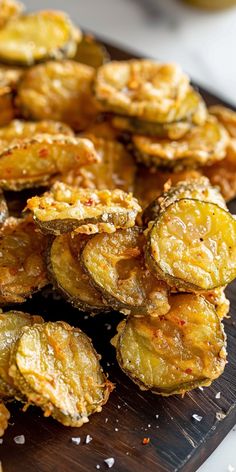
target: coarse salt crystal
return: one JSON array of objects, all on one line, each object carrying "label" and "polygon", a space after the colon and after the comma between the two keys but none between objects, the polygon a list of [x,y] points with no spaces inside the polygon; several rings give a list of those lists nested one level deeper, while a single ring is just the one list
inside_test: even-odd
[{"label": "coarse salt crystal", "polygon": [[114,467],[113,466],[115,462],[115,460],[112,456],[111,458],[108,458],[103,461],[107,464],[108,468]]},{"label": "coarse salt crystal", "polygon": [[121,406],[119,405],[116,406],[118,407],[116,408],[121,409]]},{"label": "coarse salt crystal", "polygon": [[159,418],[159,414],[156,414],[155,417],[157,420]]},{"label": "coarse salt crystal", "polygon": [[18,444],[22,445],[25,444],[25,436],[23,435],[18,435],[20,436],[16,436],[14,437],[14,441],[17,445]]},{"label": "coarse salt crystal", "polygon": [[117,428],[115,428],[115,431],[118,432],[120,430]]},{"label": "coarse salt crystal", "polygon": [[228,470],[227,468],[228,472],[234,472],[235,471],[235,467],[230,464],[228,466]]},{"label": "coarse salt crystal", "polygon": [[72,437],[71,440],[74,444],[79,445],[81,442],[81,438],[79,437]]},{"label": "coarse salt crystal", "polygon": [[148,424],[148,428],[151,428],[151,424]]},{"label": "coarse salt crystal", "polygon": [[216,393],[215,397],[216,399],[220,399],[221,395],[221,392],[217,392],[219,393]]},{"label": "coarse salt crystal", "polygon": [[85,444],[89,444],[92,440],[93,438],[88,434],[85,439]]},{"label": "coarse salt crystal", "polygon": [[192,417],[194,419],[199,422],[201,421],[203,417],[197,414],[193,414]]}]

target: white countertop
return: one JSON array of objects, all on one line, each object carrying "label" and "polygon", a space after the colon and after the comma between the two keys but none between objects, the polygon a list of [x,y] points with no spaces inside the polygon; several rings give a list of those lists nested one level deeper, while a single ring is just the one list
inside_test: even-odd
[{"label": "white countertop", "polygon": [[[236,104],[236,7],[223,12],[209,13],[186,7],[176,0],[39,0],[23,0],[29,10],[48,8],[64,9],[71,15],[73,20],[84,28],[99,34],[108,39],[147,55],[167,61],[178,61],[191,76],[201,84],[225,98],[230,102]],[[236,469],[236,428],[234,428],[211,456],[197,472],[234,472],[229,467],[230,463]]]}]

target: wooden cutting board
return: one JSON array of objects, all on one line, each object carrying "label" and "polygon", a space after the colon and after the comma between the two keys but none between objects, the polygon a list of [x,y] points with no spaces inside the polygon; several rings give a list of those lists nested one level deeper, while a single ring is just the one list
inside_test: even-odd
[{"label": "wooden cutting board", "polygon": [[[81,328],[93,339],[96,349],[101,353],[104,368],[109,374],[111,380],[116,383],[116,387],[102,413],[93,415],[89,423],[80,428],[66,428],[52,419],[44,418],[39,409],[30,407],[26,413],[19,411],[20,404],[10,404],[11,415],[11,423],[0,446],[0,458],[5,472],[88,472],[100,469],[101,472],[109,469],[103,460],[112,456],[115,460],[112,472],[194,472],[206,459],[222,440],[236,422],[236,281],[226,290],[231,303],[231,318],[224,322],[228,339],[228,364],[223,375],[208,388],[194,391],[182,398],[178,396],[162,398],[147,392],[141,392],[121,371],[117,365],[114,351],[109,342],[116,330],[116,326],[121,317],[117,312],[90,318],[63,301],[53,299],[48,290],[36,296],[19,309],[39,314],[50,320],[66,320]],[[107,45],[113,59],[125,59],[133,57],[130,53]],[[220,99],[200,89],[208,104],[219,103]],[[18,435],[25,435],[25,445],[16,445],[13,438]],[[72,444],[71,437],[81,437],[80,445]],[[216,418],[216,412],[221,412],[226,416],[221,421]],[[202,416],[201,423],[192,418],[193,413]],[[230,204],[230,210],[236,214],[236,201]],[[150,443],[146,445],[141,444],[144,437],[150,438]],[[91,435],[92,441],[86,444],[86,435]],[[221,392],[220,400],[215,398],[216,392]]]}]

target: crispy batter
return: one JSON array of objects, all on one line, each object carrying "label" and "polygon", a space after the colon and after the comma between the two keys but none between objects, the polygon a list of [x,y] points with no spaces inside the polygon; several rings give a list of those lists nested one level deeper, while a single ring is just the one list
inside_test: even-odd
[{"label": "crispy batter", "polygon": [[97,235],[88,241],[82,253],[82,260],[85,268],[94,284],[109,301],[112,306],[125,313],[148,314],[155,316],[165,313],[169,310],[168,297],[168,292],[166,284],[156,279],[145,266],[144,254],[145,238],[141,229],[136,227],[123,231],[117,231],[113,234],[101,234]]},{"label": "crispy batter", "polygon": [[129,61],[113,61],[108,63],[99,68],[95,82],[94,88],[96,97],[103,105],[105,109],[119,114],[133,116],[149,121],[164,123],[176,121],[187,118],[194,114],[202,101],[199,95],[195,93],[189,85],[189,79],[181,70],[179,66],[175,64],[165,64],[156,62],[149,60],[131,60]]},{"label": "crispy batter", "polygon": [[0,314],[0,394],[1,398],[6,398],[21,397],[20,393],[14,386],[12,379],[8,373],[10,356],[11,350],[18,338],[21,336],[23,327],[26,326],[30,326],[36,323],[42,323],[43,319],[39,316],[34,316],[23,312],[17,311],[11,311]]},{"label": "crispy batter", "polygon": [[17,104],[24,117],[38,120],[47,119],[55,120],[64,122],[68,124],[78,131],[86,128],[96,118],[98,111],[98,107],[91,91],[91,85],[95,73],[94,69],[86,65],[77,63],[74,61],[67,60],[65,61],[50,61],[44,64],[37,65],[26,72],[18,88]]},{"label": "crispy batter", "polygon": [[108,62],[110,58],[109,54],[104,45],[95,40],[91,35],[83,35],[82,40],[78,41],[76,53],[72,59],[92,67],[96,69],[103,65],[104,63]]},{"label": "crispy batter", "polygon": [[181,139],[173,140],[161,139],[138,135],[132,136],[132,142],[135,154],[138,160],[148,166],[152,166],[172,168],[175,170],[180,170],[184,168],[195,168],[201,165],[210,165],[224,158],[229,140],[228,134],[223,126],[213,117],[209,117],[204,125],[192,127]]},{"label": "crispy batter", "polygon": [[145,225],[159,217],[160,212],[177,200],[189,198],[191,199],[195,199],[207,202],[215,203],[225,209],[226,207],[225,200],[220,192],[218,187],[212,187],[208,179],[208,178],[202,176],[197,179],[196,178],[188,180],[180,181],[173,187],[169,184],[165,184],[167,188],[162,195],[151,202],[148,207],[144,210],[142,219],[144,224]]},{"label": "crispy batter", "polygon": [[37,134],[45,134],[56,135],[61,134],[65,135],[74,136],[74,134],[70,127],[63,123],[54,121],[46,120],[35,122],[31,121],[17,120],[13,120],[6,126],[0,128],[0,144],[2,148],[2,141],[6,145],[12,143],[12,141],[31,137]]},{"label": "crispy batter", "polygon": [[224,329],[212,305],[207,302],[202,296],[188,295],[175,295],[171,297],[171,310],[160,318],[144,318],[129,317],[126,322],[122,322],[118,330],[118,334],[113,342],[117,350],[117,359],[121,368],[143,390],[151,389],[154,393],[163,395],[182,394],[199,386],[207,386],[223,372],[226,362],[226,347]]},{"label": "crispy batter", "polygon": [[76,50],[76,42],[81,35],[80,31],[74,27],[65,13],[57,11],[48,10],[20,16],[19,18],[13,19],[4,26],[0,31],[0,60],[9,64],[24,65],[30,65],[40,61],[47,60],[51,58],[58,59],[66,57],[70,57],[74,55]]},{"label": "crispy batter", "polygon": [[102,407],[106,402],[113,387],[104,374],[99,363],[99,358],[90,340],[80,329],[76,329],[63,322],[47,323],[25,328],[21,337],[16,343],[12,355],[9,373],[12,377],[16,385],[27,398],[29,403],[35,404],[43,409],[45,416],[51,415],[65,425],[78,427],[87,422],[90,414],[101,411]]},{"label": "crispy batter", "polygon": [[6,429],[7,429],[8,425],[8,421],[10,418],[10,413],[4,404],[4,403],[1,402],[0,405],[0,436],[3,436]]},{"label": "crispy batter", "polygon": [[120,133],[111,125],[111,121],[107,118],[108,119],[101,119],[99,118],[98,120],[88,126],[84,132],[87,134],[93,135],[94,137],[101,138],[107,140],[116,140],[118,137]]},{"label": "crispy batter", "polygon": [[105,189],[111,190],[120,189],[129,192],[133,191],[135,173],[136,171],[136,164],[132,156],[125,148],[122,144],[114,140],[109,140],[96,137],[87,133],[84,136],[93,142],[96,151],[100,157],[100,162],[96,164],[81,167],[76,174],[72,171],[68,174],[62,177],[61,181],[77,187],[96,189],[100,190]]},{"label": "crispy batter", "polygon": [[56,289],[58,289],[72,304],[74,306],[84,311],[88,311],[91,313],[97,313],[107,311],[109,306],[101,295],[90,283],[89,277],[84,270],[81,264],[80,259],[81,246],[85,243],[84,239],[84,235],[74,235],[73,240],[70,234],[65,234],[56,237],[53,241],[48,254],[48,267],[50,278],[51,278]]},{"label": "crispy batter", "polygon": [[232,200],[236,195],[236,139],[231,139],[231,140],[227,148],[227,153],[225,158],[209,167],[203,167],[201,170],[202,173],[207,176],[213,185],[217,185],[220,189],[222,194],[226,201]]},{"label": "crispy batter", "polygon": [[209,108],[210,115],[211,114],[212,114],[224,125],[231,137],[236,138],[236,112],[224,106],[220,105],[214,105]]},{"label": "crispy batter", "polygon": [[11,217],[6,220],[0,231],[0,304],[15,303],[22,303],[36,291],[40,289],[47,284],[46,267],[43,257],[47,242],[44,236],[36,228],[34,223],[30,217],[19,219]]},{"label": "crispy batter", "polygon": [[2,86],[0,83],[0,127],[3,126],[7,125],[15,116],[15,109],[13,100],[13,96],[11,88],[8,86]]},{"label": "crispy batter", "polygon": [[29,138],[24,138],[4,148],[4,150],[0,155],[0,187],[10,190],[17,190],[49,184],[53,178],[58,177],[65,174],[73,169],[76,171],[80,166],[99,161],[99,157],[95,151],[93,144],[88,140],[83,138],[64,135],[64,134],[51,135],[47,134],[39,134]]},{"label": "crispy batter", "polygon": [[136,199],[129,194],[117,189],[112,191],[105,190],[77,189],[57,181],[51,189],[51,191],[46,193],[40,197],[33,197],[27,201],[27,207],[33,214],[35,220],[42,230],[56,235],[73,231],[74,230],[79,233],[91,234],[99,232],[113,232],[120,228],[128,228],[134,226],[136,216],[141,210]]},{"label": "crispy batter", "polygon": [[150,230],[147,251],[147,262],[157,276],[166,281],[170,286],[179,288],[186,291],[203,292],[224,286],[232,281],[236,276],[236,221],[229,212],[213,203],[190,199],[182,199],[171,204],[161,211]]},{"label": "crispy batter", "polygon": [[220,319],[222,319],[228,315],[230,307],[230,303],[225,294],[224,287],[222,287],[206,293],[205,292],[204,296],[208,301],[214,305],[216,312]]},{"label": "crispy batter", "polygon": [[19,67],[15,67],[7,66],[3,64],[0,64],[0,86],[7,86],[11,88],[13,90],[15,90],[23,74],[24,70],[23,68]]},{"label": "crispy batter", "polygon": [[0,0],[0,28],[2,28],[7,22],[13,18],[18,16],[23,10],[23,8],[24,8],[22,3],[15,0]]}]

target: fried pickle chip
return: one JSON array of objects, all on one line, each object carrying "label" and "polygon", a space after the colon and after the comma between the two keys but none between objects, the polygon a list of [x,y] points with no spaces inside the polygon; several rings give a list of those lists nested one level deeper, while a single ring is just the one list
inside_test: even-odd
[{"label": "fried pickle chip", "polygon": [[18,16],[23,10],[23,4],[15,0],[0,0],[0,28],[2,28],[7,22],[13,18]]},{"label": "fried pickle chip", "polygon": [[0,58],[1,62],[18,65],[31,65],[37,62],[48,60],[51,58],[56,59],[60,59],[66,57],[71,57],[75,54],[76,48],[76,42],[81,34],[79,30],[74,27],[65,13],[57,11],[41,11],[21,16],[8,22],[0,31]]},{"label": "fried pickle chip", "polygon": [[99,161],[99,157],[95,151],[93,144],[87,139],[60,134],[56,135],[44,134],[39,134],[29,138],[22,139],[4,148],[4,150],[0,155],[0,187],[9,190],[19,190],[44,185],[49,185],[53,178],[57,178],[73,169],[76,171],[80,166]]},{"label": "fried pickle chip", "polygon": [[203,167],[201,170],[202,173],[208,177],[212,184],[212,185],[216,185],[220,188],[221,192],[225,199],[227,201],[231,200],[236,197],[236,139],[231,139],[229,144],[227,148],[226,157],[222,160],[216,163],[209,167]]},{"label": "fried pickle chip", "polygon": [[[54,239],[50,248],[48,258],[48,267],[50,278],[51,278],[56,289],[58,289],[72,305],[84,311],[88,311],[91,313],[97,313],[107,311],[109,308],[107,303],[101,295],[90,283],[90,279],[84,270],[80,261],[80,256],[81,248],[84,243],[84,235],[74,235],[73,240],[70,234],[63,234]],[[73,248],[71,247],[73,243]]]},{"label": "fried pickle chip", "polygon": [[32,137],[33,135],[40,134],[45,134],[56,135],[61,134],[65,135],[74,136],[72,129],[64,123],[48,120],[38,121],[38,122],[19,120],[12,120],[8,125],[0,128],[0,148],[6,147],[6,146],[14,141]]},{"label": "fried pickle chip", "polygon": [[147,262],[156,275],[167,282],[172,287],[176,287],[186,291],[203,292],[224,286],[232,281],[236,276],[236,221],[230,213],[216,204],[192,199],[183,199],[174,202],[162,210],[150,229],[147,250]]},{"label": "fried pickle chip", "polygon": [[142,219],[144,224],[145,225],[159,217],[160,212],[162,211],[177,200],[184,199],[194,199],[202,201],[214,203],[225,209],[226,209],[225,201],[218,187],[213,187],[207,177],[202,176],[202,177],[177,182],[176,186],[172,186],[167,182],[164,187],[164,193],[160,197],[153,200],[148,207],[144,210]]},{"label": "fried pickle chip", "polygon": [[8,421],[10,418],[10,413],[4,404],[4,403],[1,402],[0,405],[0,436],[3,436],[6,429],[7,429],[8,425]]},{"label": "fried pickle chip", "polygon": [[3,85],[11,87],[12,90],[15,90],[23,74],[24,70],[23,68],[19,67],[8,66],[3,64],[0,64],[0,82],[1,86]]},{"label": "fried pickle chip", "polygon": [[149,272],[145,265],[144,253],[145,239],[141,228],[135,227],[130,229],[117,231],[113,234],[99,234],[90,239],[86,245],[82,253],[82,261],[84,266],[92,281],[110,303],[115,308],[126,313],[135,313],[136,315],[149,314],[156,316],[166,313],[169,309],[168,296],[168,290],[166,284],[159,280]]},{"label": "fried pickle chip", "polygon": [[195,168],[201,165],[210,165],[224,158],[229,140],[228,134],[223,126],[213,117],[209,117],[204,125],[192,127],[181,139],[175,140],[170,140],[154,138],[140,135],[133,135],[132,140],[133,150],[138,160],[148,166],[152,166],[172,168],[175,170],[180,170],[184,168]]},{"label": "fried pickle chip", "polygon": [[4,224],[0,229],[0,304],[22,303],[36,291],[40,289],[47,284],[46,265],[44,261],[44,253],[46,249],[47,239],[37,229],[31,217],[20,219],[11,217],[6,220]]},{"label": "fried pickle chip", "polygon": [[0,314],[0,398],[12,398],[15,396],[20,396],[19,392],[14,386],[12,379],[8,374],[10,357],[11,350],[18,338],[21,336],[23,327],[26,326],[30,326],[36,323],[42,323],[43,319],[39,316],[34,316],[27,313],[22,312],[18,311],[8,311],[10,312]]},{"label": "fried pickle chip", "polygon": [[31,211],[36,222],[43,231],[57,235],[75,230],[77,233],[92,234],[99,232],[113,232],[120,228],[128,228],[134,226],[136,216],[141,210],[136,199],[129,194],[117,189],[112,191],[106,190],[77,189],[60,182],[56,182],[50,191],[39,197],[33,197],[27,201],[27,208]]},{"label": "fried pickle chip", "polygon": [[209,113],[213,115],[224,125],[231,137],[236,138],[236,112],[224,106],[220,105],[214,105],[209,108]]},{"label": "fried pickle chip", "polygon": [[12,354],[10,372],[15,384],[28,399],[29,403],[39,406],[43,409],[45,416],[51,415],[64,425],[78,427],[89,421],[88,416],[93,413],[101,411],[102,407],[106,402],[113,387],[104,374],[99,363],[99,357],[94,349],[90,340],[80,329],[76,329],[63,322],[47,323],[25,328],[21,337],[16,343]]},{"label": "fried pickle chip", "polygon": [[72,58],[80,63],[85,64],[94,68],[97,69],[105,63],[109,61],[110,57],[108,52],[104,45],[95,40],[91,35],[83,35],[82,39],[78,42],[77,46],[76,55]]},{"label": "fried pickle chip", "polygon": [[220,321],[212,305],[206,301],[203,297],[190,294],[173,295],[170,302],[172,307],[168,313],[160,318],[141,317],[143,318],[130,317],[118,327],[118,334],[113,342],[116,346],[118,363],[124,372],[143,390],[151,389],[153,393],[165,396],[184,393],[200,386],[208,386],[223,373],[226,362],[226,345],[223,325]]},{"label": "fried pickle chip", "polygon": [[179,66],[175,64],[165,64],[149,60],[131,60],[129,61],[113,61],[108,63],[99,68],[97,74],[94,86],[95,96],[101,103],[105,110],[114,112],[118,114],[132,116],[147,121],[162,123],[169,123],[189,118],[196,112],[202,100],[189,85],[189,79],[181,70]]},{"label": "fried pickle chip", "polygon": [[193,180],[201,178],[201,172],[194,170],[186,170],[173,173],[165,171],[155,168],[149,168],[142,165],[138,165],[137,172],[135,178],[134,191],[134,195],[138,200],[143,209],[144,209],[158,197],[163,193],[164,185],[168,182],[175,184],[180,181],[187,180]]},{"label": "fried pickle chip", "polygon": [[91,87],[95,72],[93,68],[70,60],[64,61],[51,61],[33,67],[26,72],[18,88],[17,104],[23,116],[28,119],[42,120],[45,119],[61,121],[68,124],[78,131],[83,130],[94,120],[98,113],[98,106],[92,94]]},{"label": "fried pickle chip", "polygon": [[136,164],[133,157],[125,148],[122,144],[114,140],[101,139],[86,133],[85,137],[89,139],[94,145],[96,151],[100,157],[100,162],[96,164],[81,167],[76,174],[72,171],[60,180],[71,185],[86,188],[96,189],[100,190],[105,189],[111,190],[120,189],[129,192],[133,191],[135,173],[136,171]]}]

